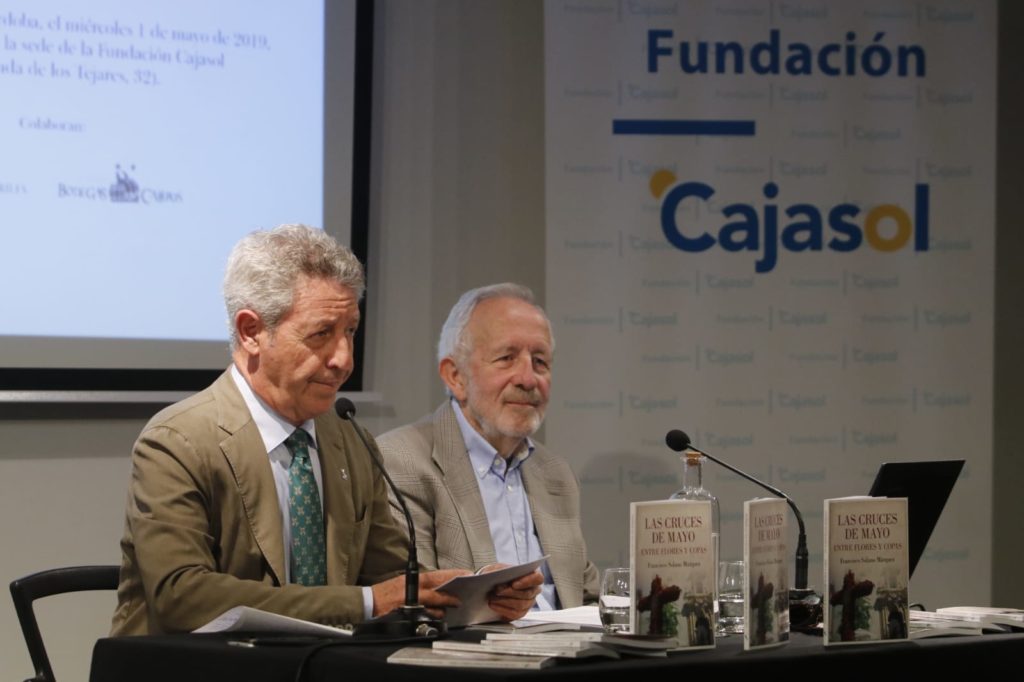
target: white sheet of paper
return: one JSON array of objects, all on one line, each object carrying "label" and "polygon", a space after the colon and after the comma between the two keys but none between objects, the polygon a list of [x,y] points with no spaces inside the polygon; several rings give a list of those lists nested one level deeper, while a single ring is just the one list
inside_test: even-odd
[{"label": "white sheet of paper", "polygon": [[262,632],[279,634],[321,636],[338,638],[351,636],[351,631],[272,613],[245,606],[238,606],[230,609],[203,626],[192,631],[197,633],[233,632],[237,631],[250,632]]},{"label": "white sheet of paper", "polygon": [[549,557],[545,555],[539,559],[515,566],[511,566],[486,573],[479,573],[456,577],[443,584],[435,589],[458,597],[461,603],[459,607],[446,609],[446,620],[449,627],[459,627],[496,621],[500,617],[488,606],[487,595],[496,586],[513,581],[536,570]]},{"label": "white sheet of paper", "polygon": [[602,627],[598,607],[594,604],[566,609],[546,611],[531,611],[517,622],[534,623],[538,622],[557,623],[569,623],[584,626]]}]

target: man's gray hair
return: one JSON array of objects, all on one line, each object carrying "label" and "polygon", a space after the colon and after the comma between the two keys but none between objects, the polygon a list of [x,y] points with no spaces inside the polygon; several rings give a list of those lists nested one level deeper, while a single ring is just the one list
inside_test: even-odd
[{"label": "man's gray hair", "polygon": [[270,330],[274,330],[292,306],[296,286],[301,275],[316,279],[329,279],[353,290],[358,300],[362,297],[365,284],[363,267],[349,249],[322,230],[299,224],[285,224],[268,231],[263,230],[250,233],[238,242],[229,256],[223,284],[223,292],[228,319],[232,349],[237,348],[238,341],[235,319],[239,311],[249,309],[257,313]]},{"label": "man's gray hair", "polygon": [[442,328],[438,344],[437,363],[450,356],[459,366],[467,358],[472,348],[472,341],[466,331],[469,320],[476,306],[484,300],[495,298],[512,298],[521,300],[535,307],[548,324],[552,348],[554,350],[554,339],[550,323],[544,310],[535,301],[533,293],[528,287],[514,283],[500,283],[469,290],[462,295],[451,310]]}]

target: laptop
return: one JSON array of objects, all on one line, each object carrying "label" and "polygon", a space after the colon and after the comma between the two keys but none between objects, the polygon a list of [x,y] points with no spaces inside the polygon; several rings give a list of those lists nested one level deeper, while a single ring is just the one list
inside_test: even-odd
[{"label": "laptop", "polygon": [[933,530],[942,512],[951,491],[964,465],[965,459],[952,460],[908,462],[884,462],[879,469],[869,494],[875,497],[908,497],[909,572],[912,576]]}]

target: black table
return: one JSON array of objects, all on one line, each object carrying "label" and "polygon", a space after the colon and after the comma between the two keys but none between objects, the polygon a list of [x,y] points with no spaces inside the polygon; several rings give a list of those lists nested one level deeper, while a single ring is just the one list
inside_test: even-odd
[{"label": "black table", "polygon": [[356,680],[420,682],[442,678],[447,682],[517,679],[611,681],[670,680],[679,675],[717,675],[721,679],[778,679],[784,676],[807,680],[865,680],[907,674],[911,680],[925,674],[942,680],[958,674],[976,680],[987,674],[1016,679],[1024,660],[1024,633],[936,638],[907,642],[823,648],[820,638],[794,633],[788,646],[769,650],[744,653],[740,636],[720,638],[716,649],[670,655],[667,659],[641,659],[569,661],[541,670],[511,671],[462,668],[431,668],[386,664],[389,653],[408,644],[384,643],[373,644],[350,640],[325,646],[303,639],[301,643],[237,646],[241,636],[215,635],[182,635],[108,638],[99,640],[94,648],[90,682],[179,682],[228,681],[265,682],[297,679],[334,682]]}]

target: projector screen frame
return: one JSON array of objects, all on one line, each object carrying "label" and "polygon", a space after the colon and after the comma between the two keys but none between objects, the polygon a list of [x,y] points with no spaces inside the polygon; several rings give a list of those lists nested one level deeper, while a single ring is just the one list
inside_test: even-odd
[{"label": "projector screen frame", "polygon": [[[0,367],[0,403],[65,402],[149,402],[168,403],[209,386],[224,369],[147,368]],[[354,84],[353,101],[350,244],[354,254],[364,265],[368,263],[372,108],[373,0],[355,0]],[[367,300],[366,295],[360,303],[362,321],[355,339],[355,369],[343,388],[345,393],[362,392]],[[331,121],[331,106],[336,100],[331,96],[332,80],[325,77],[324,121]],[[337,5],[329,0],[325,5],[325,32],[333,25],[332,12],[337,11]],[[325,38],[325,65],[332,59],[332,50],[339,47]],[[325,195],[329,195],[330,169],[325,163]],[[325,158],[329,153],[329,136],[325,133]],[[330,224],[324,224],[325,232],[336,234]],[[325,203],[325,223],[331,212]],[[225,349],[225,367],[230,360]]]}]

